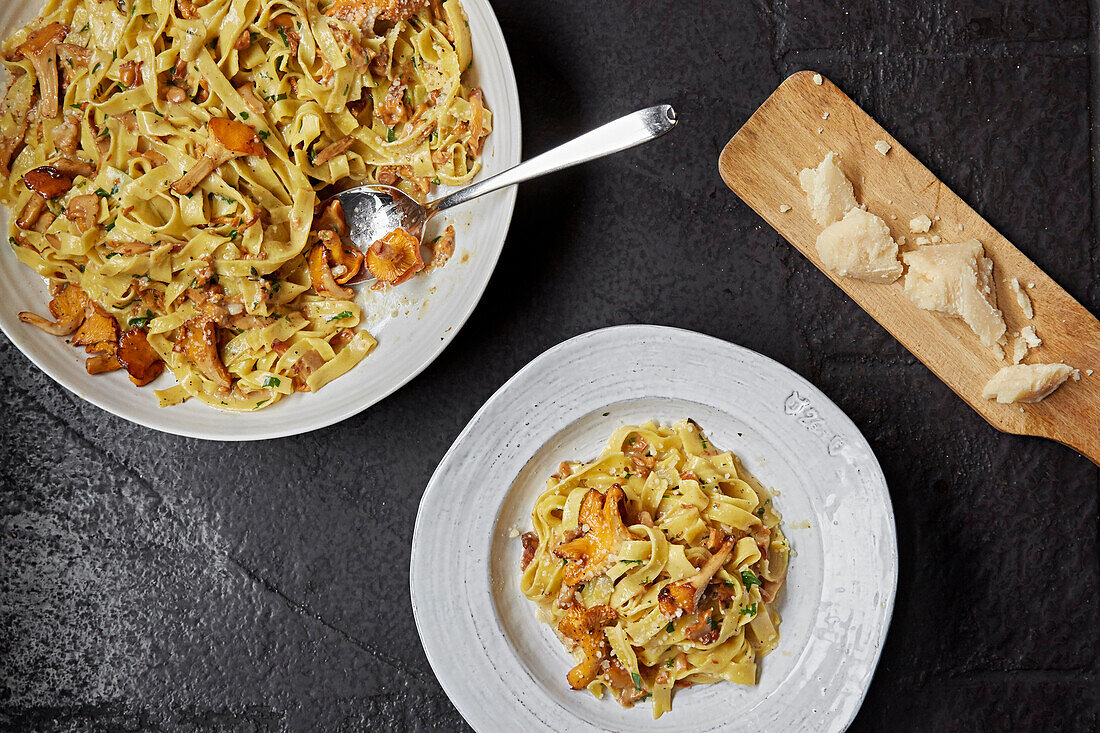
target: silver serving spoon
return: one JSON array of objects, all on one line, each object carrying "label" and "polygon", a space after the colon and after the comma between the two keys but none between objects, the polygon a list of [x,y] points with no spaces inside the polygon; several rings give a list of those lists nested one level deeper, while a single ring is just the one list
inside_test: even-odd
[{"label": "silver serving spoon", "polygon": [[[675,112],[670,105],[657,105],[622,117],[576,138],[571,141],[498,174],[472,184],[451,194],[423,205],[395,187],[371,184],[346,190],[334,196],[341,202],[352,243],[363,251],[400,226],[418,238],[423,237],[424,226],[435,214],[505,187],[627,149],[659,137],[673,128],[677,121]],[[365,267],[348,285],[373,279]]]}]

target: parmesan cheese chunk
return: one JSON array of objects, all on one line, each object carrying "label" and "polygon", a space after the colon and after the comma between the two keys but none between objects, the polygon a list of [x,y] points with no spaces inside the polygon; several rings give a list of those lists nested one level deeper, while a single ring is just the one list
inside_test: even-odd
[{"label": "parmesan cheese chunk", "polygon": [[904,284],[906,294],[914,304],[923,309],[940,312],[962,318],[986,346],[1003,343],[1006,327],[1001,311],[996,308],[996,295],[992,285],[993,262],[984,256],[984,248],[977,239],[960,243],[932,245],[904,253],[902,257],[909,269]]},{"label": "parmesan cheese chunk", "polygon": [[805,168],[799,174],[799,181],[802,188],[807,195],[807,200],[813,217],[823,228],[843,218],[849,210],[858,206],[852,184],[846,177],[835,161],[836,153],[830,151],[816,168]]},{"label": "parmesan cheese chunk", "polygon": [[1000,369],[983,388],[983,397],[987,399],[995,399],[1000,403],[1006,404],[1019,402],[1032,403],[1039,402],[1060,387],[1074,371],[1072,367],[1061,363],[1045,364],[1036,364],[1011,366]]},{"label": "parmesan cheese chunk", "polygon": [[924,233],[930,230],[932,222],[928,216],[922,214],[910,220],[910,231],[914,233]]},{"label": "parmesan cheese chunk", "polygon": [[1027,319],[1031,319],[1035,316],[1032,303],[1029,297],[1022,288],[1017,278],[1012,278],[1010,282],[1010,286],[1015,296],[1017,303]]},{"label": "parmesan cheese chunk", "polygon": [[1023,359],[1025,357],[1028,350],[1028,345],[1022,337],[1016,337],[1012,343],[1012,358],[1013,364],[1019,364]]},{"label": "parmesan cheese chunk", "polygon": [[875,149],[879,152],[884,156],[889,152],[892,146],[884,140],[877,140],[874,145]]},{"label": "parmesan cheese chunk", "polygon": [[848,211],[842,219],[828,226],[817,238],[816,247],[823,264],[830,270],[840,275],[877,283],[890,283],[902,275],[902,266],[898,258],[898,246],[892,238],[888,227],[881,218],[862,209],[854,208]]},{"label": "parmesan cheese chunk", "polygon": [[1036,330],[1034,326],[1026,326],[1020,330],[1020,336],[1029,348],[1036,348],[1042,344],[1042,339],[1038,337]]}]

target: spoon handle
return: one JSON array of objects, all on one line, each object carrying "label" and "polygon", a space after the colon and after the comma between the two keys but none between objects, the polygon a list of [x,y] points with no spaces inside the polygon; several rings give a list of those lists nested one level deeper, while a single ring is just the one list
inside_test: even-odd
[{"label": "spoon handle", "polygon": [[429,216],[433,214],[505,187],[627,149],[659,137],[673,128],[677,121],[676,113],[670,105],[657,105],[626,115],[507,170],[466,187],[427,205]]}]

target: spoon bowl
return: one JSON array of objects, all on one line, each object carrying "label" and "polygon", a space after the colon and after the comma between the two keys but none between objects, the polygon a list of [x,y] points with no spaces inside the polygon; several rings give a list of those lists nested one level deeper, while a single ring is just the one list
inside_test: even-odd
[{"label": "spoon bowl", "polygon": [[[633,147],[661,136],[677,125],[676,113],[670,105],[658,105],[638,111],[615,120],[521,164],[423,205],[396,187],[371,184],[342,191],[332,198],[341,203],[352,244],[365,253],[373,244],[398,228],[402,228],[422,242],[425,226],[435,214],[496,190]],[[347,285],[374,280],[373,276],[364,268]]]}]

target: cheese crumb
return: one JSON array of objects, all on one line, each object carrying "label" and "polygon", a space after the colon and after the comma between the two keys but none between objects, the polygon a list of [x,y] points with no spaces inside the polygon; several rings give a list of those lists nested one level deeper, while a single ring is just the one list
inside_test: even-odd
[{"label": "cheese crumb", "polygon": [[917,245],[927,245],[932,242],[926,237],[917,237],[915,241]]},{"label": "cheese crumb", "polygon": [[1025,341],[1029,348],[1036,348],[1042,344],[1042,340],[1038,337],[1034,326],[1027,326],[1021,329],[1020,334],[1021,338]]},{"label": "cheese crumb", "polygon": [[1094,370],[1092,369],[1087,369],[1085,373],[1087,377],[1088,376],[1091,376],[1094,372]]},{"label": "cheese crumb", "polygon": [[1023,290],[1017,278],[1013,277],[1010,281],[1010,287],[1014,294],[1018,304],[1027,319],[1031,319],[1035,316],[1032,303],[1029,297]]},{"label": "cheese crumb", "polygon": [[789,205],[783,204],[779,206],[779,210],[782,214],[788,212],[793,208]]},{"label": "cheese crumb", "polygon": [[853,208],[846,213],[843,219],[828,226],[817,238],[816,247],[823,264],[830,270],[840,275],[877,283],[890,283],[902,275],[902,266],[898,259],[898,246],[892,238],[888,227],[881,218],[863,209]]},{"label": "cheese crumb", "polygon": [[875,149],[879,152],[884,156],[889,152],[892,146],[888,142],[884,140],[878,140],[874,145]]},{"label": "cheese crumb", "polygon": [[1064,383],[1074,370],[1065,363],[1018,365],[1002,368],[988,381],[983,390],[983,397],[987,399],[996,399],[998,403],[1007,404],[1020,402],[1031,403],[1038,402],[1048,396]]},{"label": "cheese crumb", "polygon": [[849,210],[858,206],[854,193],[853,186],[836,163],[836,152],[829,152],[817,167],[803,169],[798,176],[801,187],[807,195],[807,200],[813,217],[823,228],[843,218]]},{"label": "cheese crumb", "polygon": [[914,233],[923,233],[929,231],[932,223],[928,216],[922,214],[913,218],[909,223],[910,231]]},{"label": "cheese crumb", "polygon": [[823,132],[823,128],[818,127],[818,134],[824,133]]},{"label": "cheese crumb", "polygon": [[905,293],[915,305],[923,309],[940,312],[962,318],[986,346],[1003,343],[1006,328],[1001,311],[996,308],[996,295],[992,285],[993,262],[984,256],[984,248],[978,240],[970,240],[962,243],[932,245],[902,254],[902,258],[909,269],[904,284]]},{"label": "cheese crumb", "polygon": [[514,539],[520,536],[521,534],[517,528],[513,526],[509,531],[509,537]]},{"label": "cheese crumb", "polygon": [[938,235],[932,235],[931,239],[932,243],[939,243],[942,241],[940,236]]},{"label": "cheese crumb", "polygon": [[828,120],[829,116],[830,113],[827,111],[822,114],[822,119],[824,120]]},{"label": "cheese crumb", "polygon": [[961,223],[958,224],[958,229],[960,232],[964,231],[964,225]]},{"label": "cheese crumb", "polygon": [[1071,376],[1074,381],[1081,381],[1081,375],[1079,370],[1075,368],[1072,372]]},{"label": "cheese crumb", "polygon": [[1023,339],[1018,337],[1013,340],[1012,347],[1012,358],[1013,364],[1019,364],[1026,355],[1028,349],[1027,345]]},{"label": "cheese crumb", "polygon": [[823,81],[821,74],[815,73],[812,78],[814,85],[822,85]]},{"label": "cheese crumb", "polygon": [[1035,287],[1035,285],[1033,282],[1029,282],[1026,287],[1029,289],[1031,289]]}]

